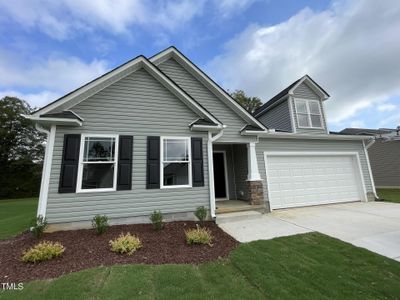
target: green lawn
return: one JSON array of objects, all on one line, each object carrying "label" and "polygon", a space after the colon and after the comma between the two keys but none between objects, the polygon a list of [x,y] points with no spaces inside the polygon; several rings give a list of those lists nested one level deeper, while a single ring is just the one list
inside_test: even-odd
[{"label": "green lawn", "polygon": [[399,203],[400,203],[400,189],[377,189],[377,193],[379,197],[380,198],[384,201]]},{"label": "green lawn", "polygon": [[35,217],[36,213],[38,198],[26,198],[24,199],[0,200],[0,240],[7,238],[27,230],[30,224],[31,220]]},{"label": "green lawn", "polygon": [[0,299],[179,299],[364,299],[400,299],[400,263],[354,246],[318,233],[309,233],[288,237],[284,237],[266,241],[259,241],[240,245],[227,260],[204,264],[198,266],[190,265],[126,265],[96,268],[66,275],[57,279],[27,283],[23,291],[11,291],[0,293]]}]

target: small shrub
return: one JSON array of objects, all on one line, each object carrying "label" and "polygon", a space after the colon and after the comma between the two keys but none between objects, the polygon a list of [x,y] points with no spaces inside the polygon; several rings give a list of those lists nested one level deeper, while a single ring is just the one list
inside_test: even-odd
[{"label": "small shrub", "polygon": [[206,244],[210,246],[212,246],[211,242],[212,242],[213,237],[211,232],[209,229],[196,225],[196,228],[185,231],[186,239],[187,244],[191,245],[196,244]]},{"label": "small shrub", "polygon": [[116,252],[122,254],[126,253],[131,256],[134,252],[142,247],[142,244],[139,238],[133,235],[132,235],[128,232],[125,236],[122,232],[119,237],[113,240],[110,240],[109,243],[111,247],[111,251]]},{"label": "small shrub", "polygon": [[38,244],[37,244],[28,250],[24,252],[23,253],[22,257],[22,261],[28,263],[35,263],[43,261],[52,259],[61,256],[65,250],[61,243],[57,242],[44,241]]},{"label": "small shrub", "polygon": [[102,234],[106,231],[109,226],[108,221],[108,217],[104,215],[96,215],[92,220],[92,226],[95,230],[97,235],[101,235]]},{"label": "small shrub", "polygon": [[195,216],[197,217],[201,224],[202,225],[203,225],[205,220],[206,220],[207,216],[207,209],[203,206],[199,207],[198,207],[195,212]]},{"label": "small shrub", "polygon": [[163,220],[163,216],[160,210],[156,211],[155,211],[151,214],[150,219],[153,225],[153,228],[156,230],[161,230],[164,226]]},{"label": "small shrub", "polygon": [[31,226],[30,230],[32,233],[36,238],[40,238],[42,237],[44,232],[47,227],[48,224],[46,219],[41,215],[40,215],[36,217],[38,218],[33,219],[31,223]]}]

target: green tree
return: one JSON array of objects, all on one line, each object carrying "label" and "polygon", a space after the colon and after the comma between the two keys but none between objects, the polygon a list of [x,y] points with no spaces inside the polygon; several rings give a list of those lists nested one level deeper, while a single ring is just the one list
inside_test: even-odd
[{"label": "green tree", "polygon": [[244,108],[250,113],[253,114],[257,108],[259,108],[262,104],[262,102],[260,98],[256,97],[251,97],[247,96],[243,90],[235,90],[231,95],[233,99],[234,99]]},{"label": "green tree", "polygon": [[44,147],[43,147],[45,136],[37,131],[32,121],[22,116],[30,114],[33,110],[26,101],[13,97],[5,97],[0,100],[0,198],[11,198],[31,196],[37,195],[40,186],[41,166],[44,155]]}]

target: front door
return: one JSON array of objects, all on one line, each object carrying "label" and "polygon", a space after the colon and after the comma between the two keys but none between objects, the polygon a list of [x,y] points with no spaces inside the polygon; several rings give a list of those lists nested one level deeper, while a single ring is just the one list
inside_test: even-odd
[{"label": "front door", "polygon": [[224,152],[214,152],[213,155],[214,176],[215,196],[216,200],[223,200],[227,199],[227,188],[226,184],[225,159]]}]

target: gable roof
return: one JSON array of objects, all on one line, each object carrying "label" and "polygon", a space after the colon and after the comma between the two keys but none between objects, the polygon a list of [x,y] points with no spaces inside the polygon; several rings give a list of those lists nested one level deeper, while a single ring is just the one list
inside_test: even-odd
[{"label": "gable roof", "polygon": [[[51,114],[59,114],[59,117],[63,116],[68,119],[68,117],[65,110],[79,103],[122,78],[142,68],[146,70],[151,75],[157,79],[160,83],[181,100],[191,109],[202,118],[211,122],[214,124],[222,126],[222,123],[199,103],[189,95],[159,69],[151,63],[148,59],[141,55],[123,64],[73,91],[32,113],[31,117],[36,119],[46,117],[51,111]],[[52,111],[60,108],[61,112],[52,112]]]},{"label": "gable roof", "polygon": [[278,102],[282,99],[289,95],[293,95],[294,91],[298,86],[304,82],[305,82],[324,100],[325,100],[330,97],[328,93],[309,76],[308,75],[304,75],[304,76],[295,81],[283,90],[277,94],[269,100],[256,110],[253,114],[256,118],[257,117],[261,115],[265,112],[273,105]]},{"label": "gable roof", "polygon": [[149,58],[149,59],[153,64],[158,65],[167,60],[173,58],[185,69],[204,85],[207,88],[219,99],[222,101],[230,108],[240,117],[251,125],[255,126],[263,130],[267,129],[264,125],[255,118],[239,104],[221,87],[184,55],[176,48],[172,46],[168,48]]},{"label": "gable roof", "polygon": [[394,131],[396,131],[396,129],[376,129],[356,128],[346,128],[341,131],[340,130],[340,134],[349,135],[373,135],[371,136],[377,135],[390,133]]}]

